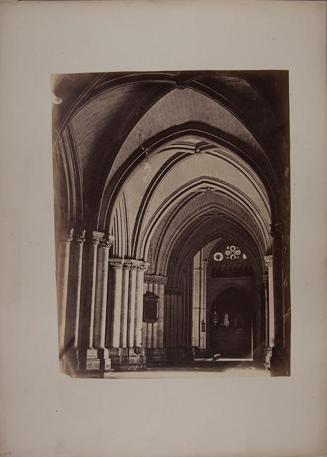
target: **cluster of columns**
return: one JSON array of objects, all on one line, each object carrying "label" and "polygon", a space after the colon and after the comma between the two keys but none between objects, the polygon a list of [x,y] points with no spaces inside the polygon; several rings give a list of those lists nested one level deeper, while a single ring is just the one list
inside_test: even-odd
[{"label": "cluster of columns", "polygon": [[76,233],[72,228],[60,247],[57,277],[59,304],[58,316],[59,320],[59,341],[60,357],[64,369],[71,371],[83,369],[89,370],[110,369],[112,364],[120,365],[131,362],[137,364],[142,356],[142,338],[144,277],[148,264],[140,260],[130,259],[114,259],[109,257],[110,248],[115,238],[95,230],[87,235],[85,230]]},{"label": "cluster of columns", "polygon": [[[77,364],[77,368],[94,369],[109,369],[111,365],[122,366],[139,366],[145,363],[145,354],[149,361],[163,361],[165,357],[165,349],[184,348],[191,345],[202,349],[206,349],[206,298],[207,262],[201,250],[194,256],[191,274],[183,276],[185,280],[182,288],[167,287],[167,278],[159,275],[145,275],[148,265],[143,260],[110,258],[109,253],[114,240],[112,236],[96,231],[86,234],[86,230],[78,231],[71,229],[60,247],[57,275],[58,279],[59,316],[59,339],[60,355],[64,366]],[[264,257],[266,269],[263,279],[264,289],[264,309],[258,309],[257,323],[263,322],[265,331],[265,364],[269,369],[275,340],[275,322],[273,260],[272,254]],[[158,298],[158,312],[157,321],[152,323],[143,322],[143,298],[146,291],[154,293]],[[258,327],[258,341],[261,332]]]},{"label": "cluster of columns", "polygon": [[207,309],[206,302],[207,274],[207,267],[208,261],[204,257],[201,249],[193,258],[193,269],[192,273],[193,277],[192,300],[192,347],[196,347],[202,349],[206,349],[206,335],[207,331],[206,326],[206,314],[207,316],[206,307]]},{"label": "cluster of columns", "polygon": [[129,259],[119,259],[115,258],[108,261],[113,272],[112,281],[112,329],[110,342],[111,358],[114,364],[122,366],[126,364],[138,364],[141,355],[143,358],[142,349],[143,297],[144,285],[144,274],[148,267],[148,263],[139,260]]},{"label": "cluster of columns", "polygon": [[[58,269],[59,325],[59,344],[60,356],[64,369],[69,368],[71,372],[85,365],[89,369],[110,368],[110,362],[107,350],[105,346],[106,336],[107,301],[108,279],[108,269],[109,249],[115,239],[111,236],[107,236],[103,232],[93,231],[87,237],[85,229],[77,233],[72,228],[62,244],[59,256]],[[82,296],[87,301],[89,317],[84,334],[81,329],[81,318]],[[82,349],[82,339],[86,346],[86,353]],[[86,357],[86,361],[81,359]]]}]

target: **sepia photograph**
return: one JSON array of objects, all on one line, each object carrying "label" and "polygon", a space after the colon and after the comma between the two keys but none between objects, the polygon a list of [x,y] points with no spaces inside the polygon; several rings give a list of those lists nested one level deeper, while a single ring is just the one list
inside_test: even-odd
[{"label": "sepia photograph", "polygon": [[327,237],[326,172],[327,168],[326,41],[326,1],[234,0],[156,0],[0,1],[1,117],[1,198],[0,226],[2,235],[0,289],[0,457],[327,457],[327,338],[327,261]]},{"label": "sepia photograph", "polygon": [[54,203],[55,219],[59,357],[61,370],[73,377],[159,377],[203,375],[226,376],[290,376],[290,163],[288,70],[281,70],[221,71],[184,71],[52,74]]}]

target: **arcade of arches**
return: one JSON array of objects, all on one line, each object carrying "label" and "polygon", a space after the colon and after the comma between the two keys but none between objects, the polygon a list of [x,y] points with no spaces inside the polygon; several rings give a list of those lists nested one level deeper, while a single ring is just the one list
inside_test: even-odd
[{"label": "arcade of arches", "polygon": [[60,356],[63,368],[68,374],[102,373],[108,370],[134,370],[155,367],[191,366],[206,359],[213,368],[223,361],[252,362],[269,370],[274,374],[289,375],[290,343],[289,257],[289,149],[288,126],[288,72],[267,72],[184,72],[116,73],[57,75],[54,80],[53,134],[59,335]]}]

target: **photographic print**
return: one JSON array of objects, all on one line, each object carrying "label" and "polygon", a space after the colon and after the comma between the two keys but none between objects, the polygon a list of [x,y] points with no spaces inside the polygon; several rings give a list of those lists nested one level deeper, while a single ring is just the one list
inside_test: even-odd
[{"label": "photographic print", "polygon": [[157,377],[206,375],[215,376],[290,376],[290,193],[289,90],[287,70],[226,71],[191,71],[59,74],[52,77],[54,198],[56,246],[59,358],[62,371],[73,377]]}]

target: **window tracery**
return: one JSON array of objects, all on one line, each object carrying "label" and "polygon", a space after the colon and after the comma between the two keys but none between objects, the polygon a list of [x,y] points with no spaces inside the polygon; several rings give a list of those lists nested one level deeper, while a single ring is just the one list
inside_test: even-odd
[{"label": "window tracery", "polygon": [[247,256],[245,252],[242,252],[240,248],[237,245],[233,244],[229,244],[231,245],[227,245],[225,249],[221,252],[219,251],[214,253],[213,256],[214,261],[219,262],[223,261],[224,260],[230,261],[237,260],[247,260]]}]

